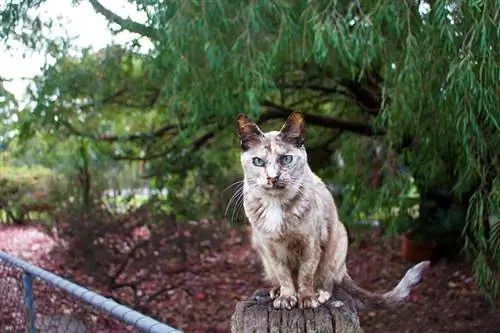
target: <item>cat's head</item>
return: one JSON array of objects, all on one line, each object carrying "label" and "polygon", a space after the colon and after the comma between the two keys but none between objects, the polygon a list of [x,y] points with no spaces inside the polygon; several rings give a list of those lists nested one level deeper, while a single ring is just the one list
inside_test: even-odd
[{"label": "cat's head", "polygon": [[307,155],[304,146],[304,119],[300,113],[294,112],[288,118],[279,131],[262,132],[260,128],[244,114],[239,114],[237,118],[237,127],[241,148],[241,162],[247,183],[253,188],[261,189],[274,196],[284,192],[297,191],[301,183],[304,172],[307,166]]}]

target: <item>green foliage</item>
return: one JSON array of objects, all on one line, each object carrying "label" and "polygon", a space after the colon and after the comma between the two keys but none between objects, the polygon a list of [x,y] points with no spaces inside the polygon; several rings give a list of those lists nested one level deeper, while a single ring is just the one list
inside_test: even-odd
[{"label": "green foliage", "polygon": [[19,168],[3,166],[0,170],[1,181],[6,183],[4,188],[16,191],[23,188],[31,192],[39,191],[43,191],[47,184],[57,176],[49,169],[41,167],[30,168],[24,167]]},{"label": "green foliage", "polygon": [[[68,157],[81,138],[88,140],[88,153],[101,176],[110,170],[97,164],[118,165],[117,161],[144,161],[151,185],[169,188],[167,210],[186,218],[197,215],[215,215],[223,206],[224,188],[241,176],[234,126],[234,116],[243,110],[266,127],[275,126],[294,109],[304,111],[307,124],[307,145],[312,166],[329,183],[340,184],[345,187],[340,203],[343,219],[350,222],[377,217],[389,231],[402,222],[419,201],[419,215],[413,215],[426,238],[437,238],[454,230],[462,230],[464,248],[474,263],[477,281],[494,296],[499,290],[490,271],[499,261],[500,240],[498,234],[499,131],[498,68],[498,5],[496,1],[431,1],[423,12],[416,2],[371,0],[362,2],[321,0],[288,2],[257,1],[170,1],[167,7],[160,1],[130,0],[149,17],[144,24],[114,15],[95,0],[90,0],[91,5],[110,22],[150,40],[154,46],[150,52],[140,52],[137,43],[126,46],[110,46],[96,53],[85,50],[70,50],[70,45],[38,38],[37,47],[42,43],[55,60],[36,81],[32,95],[37,107],[19,110],[16,128],[24,139],[39,137],[64,149]],[[1,20],[8,23],[2,32],[9,38],[23,39],[10,28],[37,21],[27,10],[41,2],[8,1]],[[345,167],[339,167],[334,160],[338,155],[344,159]]]},{"label": "green foliage", "polygon": [[13,134],[11,130],[11,126],[14,119],[14,115],[17,110],[18,106],[15,96],[5,89],[0,76],[0,153],[4,152],[7,148],[11,140],[12,140]]},{"label": "green foliage", "polygon": [[43,167],[14,167],[0,166],[0,209],[10,212],[23,213],[27,212],[35,207],[51,207],[62,201],[63,199],[67,184],[64,178],[51,170]]}]

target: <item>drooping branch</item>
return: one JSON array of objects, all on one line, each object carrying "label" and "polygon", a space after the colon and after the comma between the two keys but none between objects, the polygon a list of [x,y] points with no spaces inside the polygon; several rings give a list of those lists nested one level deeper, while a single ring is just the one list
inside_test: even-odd
[{"label": "drooping branch", "polygon": [[104,16],[107,20],[111,22],[119,25],[122,29],[127,30],[131,32],[136,33],[142,36],[148,37],[152,40],[158,40],[160,35],[158,30],[132,20],[128,18],[124,18],[118,15],[112,11],[103,6],[98,0],[88,0],[96,12]]},{"label": "drooping branch", "polygon": [[177,125],[173,125],[169,124],[165,125],[154,131],[149,133],[138,133],[126,135],[118,136],[120,135],[92,134],[86,133],[78,129],[71,124],[66,120],[61,120],[62,124],[71,132],[76,135],[83,137],[89,138],[95,140],[110,142],[125,141],[137,141],[158,138],[163,136],[177,129]]},{"label": "drooping branch", "polygon": [[[128,108],[139,109],[147,109],[153,107],[158,101],[161,95],[161,89],[158,87],[152,87],[148,89],[148,94],[144,98],[144,100],[140,100],[138,101],[133,98],[128,97],[128,99],[124,98],[121,100],[117,98],[105,100],[104,98],[102,101],[103,103],[107,103],[111,105],[115,105]],[[131,91],[132,94],[136,92]],[[116,97],[121,97],[120,95]],[[123,91],[126,92],[128,91]]]},{"label": "drooping branch", "polygon": [[[345,120],[329,117],[304,113],[305,121],[309,124],[326,128],[333,128],[342,130],[367,136],[382,136],[386,134],[385,129],[377,129],[372,125],[367,123]],[[258,120],[259,125],[267,121],[273,119],[285,119],[293,110],[283,106],[278,105],[270,101],[265,100],[260,104],[266,108]]]},{"label": "drooping branch", "polygon": [[[110,157],[116,160],[137,161],[149,161],[154,160],[159,158],[163,158],[170,153],[179,149],[180,147],[170,146],[165,149],[163,149],[159,152],[147,153],[142,156],[134,155],[113,155]],[[200,149],[216,136],[216,130],[210,131],[203,135],[193,140],[190,145],[190,152],[195,152]]]},{"label": "drooping branch", "polygon": [[381,90],[380,83],[382,79],[376,74],[367,74],[365,79],[362,83],[349,80],[345,80],[340,82],[343,86],[347,88],[356,104],[364,111],[369,114],[375,116],[379,114],[381,108],[382,102]]},{"label": "drooping branch", "polygon": [[381,110],[383,100],[382,91],[383,77],[379,74],[380,70],[380,66],[374,66],[370,69],[361,70],[356,79],[348,79],[332,76],[330,69],[312,64],[305,63],[298,69],[294,67],[288,70],[293,74],[291,78],[288,78],[284,75],[276,79],[276,86],[282,91],[302,92],[306,91],[319,93],[326,97],[343,96],[348,98],[357,104],[362,111],[371,116],[377,116]]},{"label": "drooping branch", "polygon": [[[116,160],[141,161],[149,161],[164,157],[173,151],[177,149],[176,147],[169,147],[159,152],[146,154],[142,156],[126,155],[113,155],[112,158]],[[212,139],[216,136],[216,130],[210,131],[203,135],[193,140],[190,146],[191,146],[190,151],[195,152],[202,148],[205,145]]]},{"label": "drooping branch", "polygon": [[[105,97],[101,98],[99,102],[102,104],[111,103],[112,103],[118,98],[126,94],[129,88],[128,87],[124,87],[120,89],[119,89]],[[78,105],[78,109],[83,110],[87,110],[91,108],[95,107],[96,104],[94,100],[90,100],[92,101],[84,103]]]}]

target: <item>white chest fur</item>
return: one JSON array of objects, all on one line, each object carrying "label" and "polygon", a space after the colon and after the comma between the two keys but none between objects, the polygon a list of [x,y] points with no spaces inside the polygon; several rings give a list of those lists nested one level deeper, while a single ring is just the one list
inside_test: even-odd
[{"label": "white chest fur", "polygon": [[272,233],[280,231],[283,223],[283,212],[281,204],[278,200],[271,200],[266,201],[262,206],[263,212],[260,223],[260,229],[264,232]]}]

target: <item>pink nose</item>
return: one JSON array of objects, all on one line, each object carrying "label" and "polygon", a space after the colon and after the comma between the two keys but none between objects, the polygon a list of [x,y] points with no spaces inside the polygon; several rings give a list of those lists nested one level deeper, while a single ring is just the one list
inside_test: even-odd
[{"label": "pink nose", "polygon": [[275,185],[278,180],[278,177],[267,177],[267,181],[269,185],[270,184]]}]

